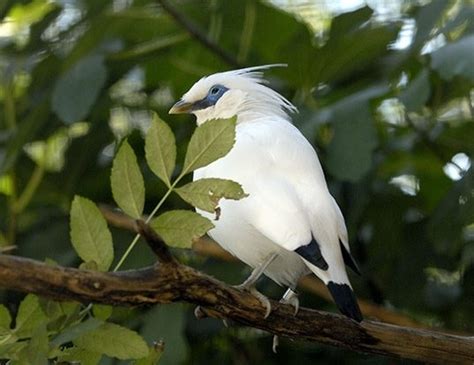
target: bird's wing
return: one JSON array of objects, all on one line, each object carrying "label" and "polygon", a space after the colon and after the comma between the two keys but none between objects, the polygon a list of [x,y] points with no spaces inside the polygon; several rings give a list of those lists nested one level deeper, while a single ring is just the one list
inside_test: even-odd
[{"label": "bird's wing", "polygon": [[259,231],[274,242],[287,250],[296,251],[306,259],[322,269],[327,269],[324,257],[326,252],[337,251],[330,256],[340,254],[336,230],[336,215],[318,158],[313,148],[294,126],[285,121],[279,122],[269,120],[260,122],[248,128],[247,137],[244,132],[242,136],[249,144],[248,150],[255,149],[255,145],[259,146],[258,151],[254,151],[253,163],[258,165],[258,175],[245,186],[250,198],[245,205],[242,201],[243,209],[246,205],[248,209],[245,215],[249,217],[249,221]]},{"label": "bird's wing", "polygon": [[360,270],[355,260],[350,253],[350,249],[348,239],[348,234],[344,218],[340,209],[336,201],[331,197],[336,214],[338,234],[340,243],[341,250],[343,258],[345,264],[351,268],[354,272],[360,275]]}]

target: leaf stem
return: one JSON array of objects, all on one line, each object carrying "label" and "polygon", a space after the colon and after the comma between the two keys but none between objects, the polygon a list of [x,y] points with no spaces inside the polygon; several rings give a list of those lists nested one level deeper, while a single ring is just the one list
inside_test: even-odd
[{"label": "leaf stem", "polygon": [[45,171],[45,167],[41,164],[37,164],[28,182],[23,191],[14,204],[13,207],[14,212],[17,214],[21,213],[26,207],[28,205],[42,180],[44,176]]},{"label": "leaf stem", "polygon": [[13,87],[11,82],[7,82],[5,86],[4,87],[4,94],[5,116],[5,121],[8,129],[12,130],[15,129],[16,125],[16,119],[15,102],[13,94]]},{"label": "leaf stem", "polygon": [[[171,185],[150,214],[145,221],[148,224],[158,211],[178,183],[185,175],[184,170]],[[116,266],[114,267],[113,272],[118,271],[135,246],[140,238],[140,234],[137,234],[132,241],[125,252],[120,259]]]},{"label": "leaf stem", "polygon": [[7,235],[7,239],[10,245],[15,245],[16,236],[17,216],[14,206],[15,207],[17,193],[16,190],[16,177],[13,171],[11,173],[12,189],[11,194],[8,200],[9,212],[8,222]]}]

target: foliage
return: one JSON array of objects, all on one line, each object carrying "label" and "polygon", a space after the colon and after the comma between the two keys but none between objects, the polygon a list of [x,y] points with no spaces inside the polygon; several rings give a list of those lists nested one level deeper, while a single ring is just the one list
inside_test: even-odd
[{"label": "foliage", "polygon": [[[146,364],[157,363],[160,353],[155,346],[149,347],[143,338],[136,332],[111,322],[105,322],[112,315],[110,306],[90,305],[79,312],[75,310],[61,327],[48,327],[58,319],[58,311],[43,310],[38,297],[30,294],[20,303],[14,329],[10,329],[11,318],[9,312],[4,306],[0,307],[0,322],[2,326],[0,348],[1,357],[14,361],[36,363],[47,363],[47,359],[95,364],[99,363],[103,355],[123,360],[137,359]],[[190,248],[194,239],[202,236],[214,226],[207,218],[188,210],[176,210],[163,213],[158,218],[152,219],[167,197],[174,189],[181,178],[196,168],[204,166],[225,155],[234,144],[235,128],[235,118],[227,120],[217,120],[209,127],[203,126],[196,128],[187,151],[183,170],[173,183],[147,219],[168,245],[175,247]],[[113,246],[111,233],[101,212],[93,202],[76,195],[71,206],[70,216],[71,238],[73,247],[83,261],[81,268],[107,271],[113,260]],[[143,209],[145,190],[143,178],[133,149],[124,140],[113,161],[110,178],[113,195],[118,206],[132,218],[141,218]],[[186,197],[188,201],[195,201],[216,208],[221,197],[244,198],[245,194],[238,183],[222,179],[202,179],[195,182],[199,189],[188,188],[192,183],[181,187],[178,194]],[[175,151],[174,137],[164,122],[155,116],[146,136],[147,151],[153,150],[149,144],[160,140],[159,148],[169,151]],[[167,165],[174,169],[175,154],[171,153],[162,159],[162,164],[156,164],[149,153],[147,161],[158,177],[163,178]],[[118,270],[138,239],[138,234],[113,270]],[[159,127],[172,137],[166,140],[155,137]],[[208,190],[208,201],[197,195]],[[62,306],[53,301],[45,306]],[[74,304],[74,309],[80,305]],[[218,194],[209,194],[214,191]]]},{"label": "foliage", "polygon": [[[388,18],[368,7],[332,14],[318,1],[315,15],[305,19],[261,1],[205,1],[182,0],[175,9],[242,65],[287,62],[288,68],[269,72],[271,85],[295,103],[300,111],[293,120],[316,147],[332,192],[346,215],[352,250],[362,270],[362,278],[352,280],[358,296],[394,308],[423,323],[461,331],[474,331],[474,193],[472,162],[474,146],[472,51],[474,46],[473,5],[463,1],[399,2],[399,14]],[[189,247],[194,237],[204,234],[213,224],[188,211],[186,202],[212,213],[221,198],[238,199],[246,197],[238,182],[212,180],[190,184],[190,172],[226,154],[233,145],[235,120],[208,122],[193,132],[192,118],[178,117],[166,124],[159,117],[201,76],[231,68],[218,55],[202,45],[155,2],[149,0],[60,2],[21,0],[0,4],[0,49],[0,241],[2,250],[14,244],[16,254],[43,260],[49,257],[60,264],[81,267],[100,270],[143,267],[151,262],[153,256],[143,247],[134,248],[139,239],[107,227],[94,202],[116,204],[134,219],[149,211],[149,220],[170,246]],[[12,358],[12,364],[51,359],[111,364],[119,358],[138,359],[136,364],[151,364],[161,356],[162,348],[151,343],[164,337],[165,350],[159,364],[194,363],[293,363],[310,360],[363,362],[364,358],[347,352],[283,342],[277,357],[270,354],[271,338],[256,331],[238,328],[223,329],[216,321],[193,321],[190,307],[174,306],[137,310],[52,302],[29,295],[24,298],[4,291],[0,308],[0,358]],[[184,250],[175,251],[181,260],[233,284],[243,276],[242,266],[202,259]],[[330,305],[306,293],[300,299],[305,306],[324,308]],[[266,282],[266,292],[277,299],[282,290]],[[110,341],[109,332],[121,333],[120,342]],[[70,212],[72,246],[68,245]]]}]

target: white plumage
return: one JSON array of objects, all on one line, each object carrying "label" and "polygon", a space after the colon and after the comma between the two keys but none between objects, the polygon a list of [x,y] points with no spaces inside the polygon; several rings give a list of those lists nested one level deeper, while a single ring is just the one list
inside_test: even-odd
[{"label": "white plumage", "polygon": [[[258,269],[264,269],[263,273],[279,284],[290,288],[284,300],[298,306],[293,292],[299,279],[312,271],[327,285],[342,313],[358,321],[362,318],[348,279],[344,263],[358,271],[349,251],[346,227],[339,207],[329,192],[319,160],[313,147],[290,121],[289,113],[297,111],[295,107],[281,95],[264,85],[261,71],[275,65],[269,65],[219,73],[202,78],[194,85],[170,111],[170,113],[190,112],[196,115],[198,126],[210,119],[237,116],[236,139],[235,145],[226,156],[195,172],[194,179],[209,177],[231,179],[241,184],[248,197],[239,201],[225,200],[220,201],[221,214],[219,221],[214,221],[215,228],[208,233],[223,247],[255,270],[252,278],[245,283],[252,287],[259,274]],[[214,218],[208,213],[199,211],[202,215]]]}]

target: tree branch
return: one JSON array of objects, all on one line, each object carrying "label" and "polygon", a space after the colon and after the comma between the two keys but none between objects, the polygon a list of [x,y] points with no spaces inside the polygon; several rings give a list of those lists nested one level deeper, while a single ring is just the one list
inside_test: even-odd
[{"label": "tree branch", "polygon": [[223,49],[217,44],[207,37],[205,33],[176,9],[169,3],[165,0],[157,0],[164,10],[181,26],[193,37],[204,46],[221,58],[225,62],[234,67],[238,68],[242,67],[235,57],[231,55]]},{"label": "tree branch", "polygon": [[142,220],[137,220],[136,223],[140,234],[148,243],[150,247],[157,256],[160,263],[170,265],[175,265],[178,263],[175,259],[171,254],[167,246],[163,240],[157,235],[155,231]]},{"label": "tree branch", "polygon": [[218,318],[227,318],[239,323],[264,330],[281,336],[322,343],[357,351],[412,359],[435,363],[472,363],[474,359],[474,337],[463,337],[425,330],[400,327],[372,321],[363,321],[361,325],[340,315],[301,308],[297,316],[293,316],[293,308],[272,301],[273,310],[268,318],[264,319],[265,309],[257,298],[251,294],[229,287],[215,279],[187,266],[179,264],[159,264],[145,269],[114,273],[105,273],[48,265],[29,259],[5,255],[0,255],[0,287],[41,295],[61,300],[75,300],[85,303],[91,302],[104,304],[133,306],[182,301],[202,306],[208,315]]},{"label": "tree branch", "polygon": [[[429,326],[424,325],[405,315],[378,305],[370,301],[358,298],[358,302],[362,312],[365,317],[379,320],[396,325],[420,328],[429,328]],[[193,241],[193,251],[200,255],[217,258],[224,261],[238,261],[236,258],[222,248],[215,242],[211,239],[202,237]],[[138,233],[136,224],[134,220],[115,209],[102,203],[99,207],[101,211],[108,223],[118,228],[129,230]],[[332,303],[332,298],[325,285],[313,276],[305,276],[299,283],[299,287]]]}]

